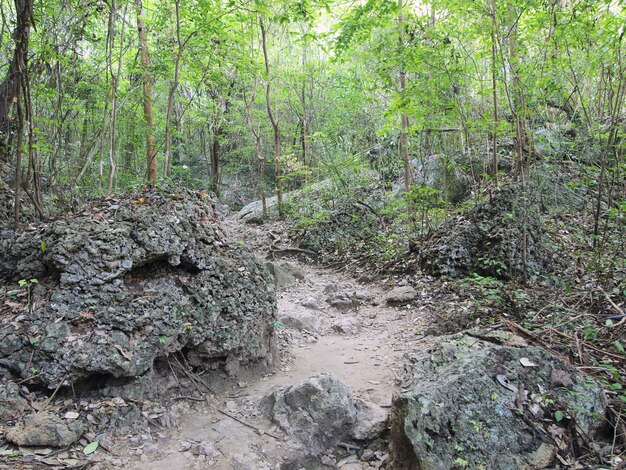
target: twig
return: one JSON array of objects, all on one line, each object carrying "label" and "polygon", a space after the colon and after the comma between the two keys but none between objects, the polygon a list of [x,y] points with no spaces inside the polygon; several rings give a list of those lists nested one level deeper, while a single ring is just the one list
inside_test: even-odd
[{"label": "twig", "polygon": [[39,411],[43,411],[47,408],[50,403],[54,398],[61,387],[65,381],[67,377],[67,375],[63,377],[63,378],[58,385],[51,396],[48,399],[43,406]]},{"label": "twig", "polygon": [[553,355],[560,358],[569,363],[569,359],[564,356],[553,349],[543,341],[541,340],[534,334],[520,325],[510,320],[504,319],[504,323],[508,326],[511,331],[517,332],[530,339],[538,344],[548,351]]},{"label": "twig", "polygon": [[619,315],[623,315],[623,316],[620,321],[614,324],[610,325],[606,325],[608,329],[609,328],[615,328],[622,325],[626,322],[626,316],[624,313],[614,302],[602,288],[601,290],[607,300],[617,313]]},{"label": "twig", "polygon": [[193,401],[202,402],[206,400],[203,398],[189,396],[185,396],[181,395],[182,396],[176,396],[172,398],[175,400],[189,400]]},{"label": "twig", "polygon": [[[197,388],[197,384],[196,381],[197,381],[203,385],[209,393],[214,393],[214,392],[197,374],[193,374],[190,372],[184,367],[176,356],[174,356],[174,358],[182,370]],[[201,389],[199,391],[202,393]]]},{"label": "twig", "polygon": [[355,445],[344,442],[340,442],[339,444],[336,444],[340,447],[344,448],[348,451],[352,451],[352,450],[356,451],[360,450],[360,447]]},{"label": "twig", "polygon": [[171,364],[171,362],[168,357],[168,365],[174,377],[178,387],[181,393],[183,393],[183,389],[182,388],[179,380]]},{"label": "twig", "polygon": [[289,247],[285,248],[270,248],[270,254],[273,260],[277,254],[306,254],[313,257],[318,257],[319,255],[318,253],[311,250],[304,249],[293,247]]},{"label": "twig", "polygon": [[602,288],[601,290],[607,300],[615,310],[617,313],[621,315],[625,313],[614,303],[614,302]]},{"label": "twig", "polygon": [[[593,346],[584,342],[583,343],[586,347],[595,351],[601,354],[609,356],[620,360],[624,360],[624,356],[615,354],[599,348]],[[563,338],[568,340],[573,343],[576,341],[568,335],[557,330],[552,329],[551,331],[555,333]]]},{"label": "twig", "polygon": [[271,437],[280,441],[285,440],[281,437],[269,431],[264,430],[257,426],[247,422],[240,418],[226,411],[220,409],[211,404],[207,398],[207,403],[210,408],[232,419],[241,424],[257,431],[261,435],[265,434]]},{"label": "twig", "polygon": [[16,382],[14,382],[18,385],[22,384],[28,381],[38,377],[43,374],[40,372],[36,374],[21,380]]}]

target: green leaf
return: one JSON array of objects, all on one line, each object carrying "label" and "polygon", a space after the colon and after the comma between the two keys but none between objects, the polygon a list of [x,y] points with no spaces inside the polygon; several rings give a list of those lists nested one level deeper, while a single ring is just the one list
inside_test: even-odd
[{"label": "green leaf", "polygon": [[559,422],[563,420],[564,418],[565,417],[563,412],[559,410],[557,410],[554,414],[554,416],[557,422]]},{"label": "green leaf", "polygon": [[46,251],[47,247],[47,246],[46,242],[42,240],[41,243],[41,251],[44,252]]},{"label": "green leaf", "polygon": [[615,340],[613,344],[620,352],[624,353],[626,352],[623,345],[618,341],[620,340]]},{"label": "green leaf", "polygon": [[94,453],[97,449],[99,445],[99,443],[98,441],[94,441],[90,443],[83,449],[83,453],[86,455],[88,455]]}]

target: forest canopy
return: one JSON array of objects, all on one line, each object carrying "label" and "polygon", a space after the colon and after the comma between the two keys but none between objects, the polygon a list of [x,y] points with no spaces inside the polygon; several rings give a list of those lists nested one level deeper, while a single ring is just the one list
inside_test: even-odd
[{"label": "forest canopy", "polygon": [[351,1],[313,0],[272,2],[261,1],[115,0],[1,1],[0,53],[4,64],[0,89],[1,170],[3,182],[18,194],[14,217],[19,219],[19,194],[23,191],[41,216],[45,213],[44,195],[71,206],[75,199],[124,191],[145,182],[170,182],[213,191],[232,207],[269,195],[298,188],[307,183],[339,176],[347,170],[369,169],[386,185],[403,175],[404,194],[415,193],[415,185],[429,185],[423,162],[437,157],[448,175],[461,170],[478,187],[506,175],[520,175],[537,161],[579,165],[593,174],[592,190],[610,195],[624,171],[624,6],[622,1],[516,0]]}]

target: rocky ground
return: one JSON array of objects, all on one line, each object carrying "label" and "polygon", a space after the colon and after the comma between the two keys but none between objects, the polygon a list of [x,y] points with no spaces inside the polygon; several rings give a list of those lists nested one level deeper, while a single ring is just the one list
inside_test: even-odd
[{"label": "rocky ground", "polygon": [[[380,419],[385,420],[391,405],[392,394],[398,383],[397,374],[402,368],[404,352],[417,346],[425,347],[427,343],[421,334],[428,324],[428,315],[412,306],[389,305],[391,286],[358,283],[347,275],[290,259],[275,263],[281,273],[279,279],[277,329],[279,362],[274,370],[258,376],[246,372],[221,385],[225,390],[214,395],[209,403],[185,400],[179,407],[183,409],[177,427],[166,431],[156,429],[151,434],[117,444],[109,462],[119,463],[121,468],[146,469],[192,468],[241,469],[308,468],[385,468],[389,457],[384,440],[375,440],[367,447],[356,445],[348,439],[319,456],[319,460],[309,462],[308,452],[297,439],[292,438],[263,413],[262,400],[275,389],[303,382],[322,373],[330,373],[350,387],[354,398],[365,401],[384,414],[374,418],[370,424],[375,427]],[[242,240],[248,238],[256,249],[267,228],[252,227],[238,233]]]},{"label": "rocky ground", "polygon": [[[210,325],[196,343],[188,339],[189,327],[176,316],[165,319],[172,328],[171,342],[157,337],[151,350],[155,360],[145,373],[132,377],[98,376],[79,366],[69,370],[77,377],[90,373],[88,383],[64,384],[57,375],[38,376],[36,371],[15,364],[70,364],[53,348],[45,355],[24,358],[6,350],[0,366],[19,370],[26,378],[0,381],[0,468],[187,469],[387,469],[400,470],[457,468],[461,469],[610,468],[586,465],[590,462],[618,462],[605,438],[610,427],[605,418],[606,397],[597,382],[576,370],[562,353],[531,347],[539,341],[505,315],[501,321],[489,317],[490,286],[460,290],[459,285],[424,275],[372,275],[313,263],[309,252],[290,245],[286,224],[243,225],[235,214],[222,221],[225,245],[206,251],[206,259],[220,252],[236,262],[223,265],[239,274],[220,278],[229,293],[234,282],[242,292],[212,297],[220,302],[219,314],[233,324],[238,337],[226,340],[218,356],[203,357],[192,348],[202,345],[201,352],[213,351]],[[174,248],[184,262],[182,273],[160,263],[141,271],[140,288],[160,286],[171,296],[177,295],[176,285],[162,281],[169,275],[186,285],[213,269],[213,264],[195,261],[199,251],[183,238]],[[31,299],[31,286],[25,285],[12,297],[5,292],[3,308],[5,335],[15,335],[7,319],[15,319],[18,332],[24,308],[37,311],[43,306]],[[272,274],[276,285],[277,309],[266,300],[267,285],[258,303],[247,275],[260,265],[245,253],[254,252]],[[255,331],[255,318],[269,318],[274,335],[261,361],[251,361],[245,338],[266,338],[266,332]],[[80,330],[84,340],[131,362],[136,352]],[[144,244],[138,237],[140,260],[162,258],[173,248]],[[197,309],[194,316],[201,325],[203,306],[188,288],[180,298]],[[21,344],[19,351],[35,351],[37,344]],[[115,287],[139,286],[126,278]],[[48,325],[42,342],[56,330]],[[240,310],[250,313],[250,319],[236,316]],[[113,280],[121,269],[113,262]],[[243,271],[238,267],[240,258],[248,263]],[[206,218],[200,216],[197,223],[204,227]],[[59,337],[58,342],[64,345],[71,339]],[[46,250],[37,256],[46,261]],[[72,347],[63,353],[72,358]],[[146,334],[141,328],[132,335]],[[144,351],[136,340],[136,351]]]}]

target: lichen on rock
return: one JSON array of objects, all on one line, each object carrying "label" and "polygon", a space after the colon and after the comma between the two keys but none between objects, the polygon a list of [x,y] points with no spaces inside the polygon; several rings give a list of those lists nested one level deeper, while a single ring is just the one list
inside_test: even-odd
[{"label": "lichen on rock", "polygon": [[[391,422],[391,466],[397,470],[433,470],[458,467],[458,462],[465,462],[468,468],[487,468],[497,470],[545,468],[553,464],[557,453],[567,446],[567,440],[580,437],[584,441],[597,437],[605,424],[606,398],[600,384],[544,350],[536,347],[518,347],[491,343],[472,333],[439,338],[438,345],[429,352],[410,354],[405,371],[405,386],[394,395]],[[570,379],[568,388],[554,382],[554,371],[559,371]],[[562,424],[554,417],[556,410],[562,413]],[[580,436],[568,435],[573,428]]]},{"label": "lichen on rock", "polygon": [[6,249],[0,256],[0,278],[8,282],[23,279],[38,279],[33,289],[31,312],[20,316],[6,314],[0,315],[0,368],[21,379],[33,376],[32,381],[52,388],[59,384],[88,380],[92,377],[135,377],[147,371],[157,358],[181,351],[193,358],[194,366],[218,358],[234,357],[243,363],[263,359],[271,361],[272,327],[276,314],[274,281],[266,268],[246,249],[230,243],[221,228],[215,202],[203,193],[171,188],[163,188],[94,202],[75,215],[58,219],[50,223],[30,226],[1,242]]}]

